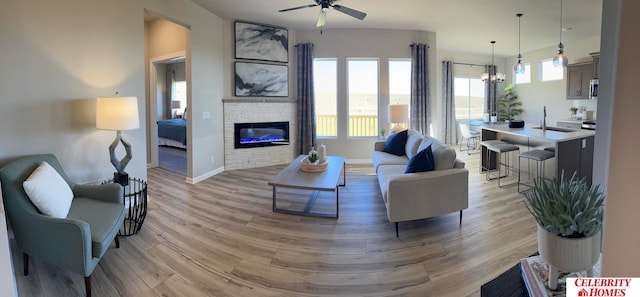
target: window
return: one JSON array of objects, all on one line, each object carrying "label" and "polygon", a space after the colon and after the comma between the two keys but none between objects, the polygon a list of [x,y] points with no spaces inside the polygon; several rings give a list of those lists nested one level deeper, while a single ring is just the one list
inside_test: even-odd
[{"label": "window", "polygon": [[517,73],[514,74],[514,80],[515,84],[523,84],[530,83],[531,81],[531,68],[529,63],[526,63],[524,64],[525,68],[525,72],[521,74]]},{"label": "window", "polygon": [[563,80],[564,72],[564,67],[555,67],[553,64],[552,59],[549,59],[541,61],[540,66],[540,81],[544,81]]},{"label": "window", "polygon": [[[411,79],[411,59],[391,59],[389,62],[389,86],[390,104],[401,104],[410,105]],[[405,129],[408,127],[408,123],[405,123],[402,128]]]},{"label": "window", "polygon": [[378,72],[378,59],[347,59],[348,73],[348,111],[349,121],[348,126],[349,128],[348,137],[374,137],[378,135],[378,100],[379,96],[378,87],[378,81],[379,77]]},{"label": "window", "polygon": [[315,98],[316,126],[316,132],[318,137],[337,137],[337,59],[314,59],[313,69]]},{"label": "window", "polygon": [[472,78],[454,77],[454,90],[456,119],[459,121],[465,121],[478,120],[483,118],[485,103],[485,83],[479,78]]},{"label": "window", "polygon": [[186,81],[174,81],[171,89],[172,93],[172,100],[176,100],[180,102],[180,108],[179,108],[175,110],[176,116],[182,117],[187,103]]}]

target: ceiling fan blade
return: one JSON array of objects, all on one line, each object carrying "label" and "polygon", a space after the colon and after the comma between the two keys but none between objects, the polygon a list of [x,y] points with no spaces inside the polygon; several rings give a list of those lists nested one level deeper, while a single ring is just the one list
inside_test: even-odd
[{"label": "ceiling fan blade", "polygon": [[333,8],[341,12],[351,16],[360,20],[363,20],[366,16],[367,14],[357,10],[353,9],[340,5],[335,4],[337,5],[332,5]]},{"label": "ceiling fan blade", "polygon": [[325,25],[326,19],[327,10],[323,10],[325,9],[321,10],[320,14],[317,21],[316,27],[321,27]]},{"label": "ceiling fan blade", "polygon": [[310,5],[306,5],[294,7],[280,10],[277,12],[283,12],[295,10],[306,8],[318,6],[320,4],[308,4]]}]

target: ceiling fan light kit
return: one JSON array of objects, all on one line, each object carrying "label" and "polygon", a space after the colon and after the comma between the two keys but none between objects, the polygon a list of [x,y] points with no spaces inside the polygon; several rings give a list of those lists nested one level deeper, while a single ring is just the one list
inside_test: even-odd
[{"label": "ceiling fan light kit", "polygon": [[344,6],[336,4],[334,3],[340,0],[315,0],[315,4],[304,5],[285,9],[279,10],[279,12],[284,12],[306,8],[313,7],[321,6],[321,11],[316,23],[316,27],[321,27],[325,25],[326,21],[326,15],[330,8],[334,9],[357,19],[362,20],[366,17],[366,13]]}]

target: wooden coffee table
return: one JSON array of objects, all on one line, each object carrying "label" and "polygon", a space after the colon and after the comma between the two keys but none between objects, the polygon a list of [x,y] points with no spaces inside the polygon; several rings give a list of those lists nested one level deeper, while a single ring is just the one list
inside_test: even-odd
[{"label": "wooden coffee table", "polygon": [[[300,165],[301,161],[307,155],[301,155],[275,176],[268,184],[273,187],[273,211],[281,213],[319,217],[328,217],[339,218],[339,192],[338,188],[346,185],[345,157],[341,156],[328,156],[328,168],[325,172],[311,173],[300,170]],[[305,207],[302,211],[283,209],[277,207],[276,187],[308,190],[312,190],[313,192]],[[320,213],[311,211],[315,203],[320,191],[334,191],[336,194],[336,210],[335,215],[331,213]],[[343,183],[339,184],[341,174],[343,177]]]}]

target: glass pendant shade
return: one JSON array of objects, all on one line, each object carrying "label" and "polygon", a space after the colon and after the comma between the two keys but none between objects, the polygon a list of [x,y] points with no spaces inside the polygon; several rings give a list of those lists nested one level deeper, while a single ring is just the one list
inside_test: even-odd
[{"label": "glass pendant shade", "polygon": [[519,13],[515,15],[518,17],[518,49],[519,47],[518,61],[514,66],[514,73],[519,74],[523,74],[525,71],[525,66],[522,62],[522,58],[520,44],[521,35],[520,28],[520,20],[523,15],[524,14]]},{"label": "glass pendant shade", "polygon": [[562,43],[560,43],[558,49],[558,53],[554,56],[553,61],[553,65],[556,67],[566,67],[568,63],[568,59],[564,53],[564,48]]},{"label": "glass pendant shade", "polygon": [[562,30],[563,4],[563,0],[560,0],[561,5],[560,8],[560,41],[558,47],[558,51],[556,55],[554,56],[553,61],[553,65],[556,67],[566,67],[568,63],[568,59],[564,53],[564,46],[562,42]]}]

